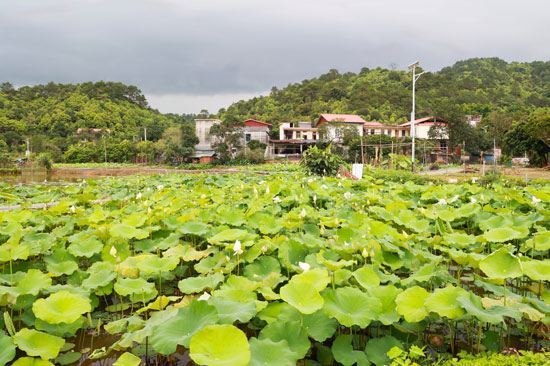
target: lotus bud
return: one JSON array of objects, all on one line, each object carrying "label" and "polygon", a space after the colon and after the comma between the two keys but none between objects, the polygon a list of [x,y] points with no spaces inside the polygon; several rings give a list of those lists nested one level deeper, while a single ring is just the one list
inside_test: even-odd
[{"label": "lotus bud", "polygon": [[258,192],[258,191],[256,187],[254,187],[254,194],[257,198]]},{"label": "lotus bud", "polygon": [[226,255],[225,259],[227,259],[225,260],[229,262],[230,261],[230,257]]},{"label": "lotus bud", "polygon": [[299,266],[303,271],[303,272],[307,272],[310,268],[310,265],[307,263],[303,262],[299,262],[298,264]]},{"label": "lotus bud", "polygon": [[114,257],[116,256],[117,252],[116,248],[113,245],[110,250],[110,255]]},{"label": "lotus bud", "polygon": [[306,215],[306,213],[305,208],[303,208],[299,215],[299,216],[302,220]]},{"label": "lotus bud", "polygon": [[266,194],[267,196],[270,192],[270,188],[268,187],[266,187]]},{"label": "lotus bud", "polygon": [[206,199],[207,198],[206,194],[203,193],[200,198],[202,199]]},{"label": "lotus bud", "polygon": [[75,213],[76,210],[74,205],[70,207],[70,209],[71,213]]},{"label": "lotus bud", "polygon": [[122,261],[121,260],[120,256],[117,256],[116,261],[118,262]]},{"label": "lotus bud", "polygon": [[163,185],[159,185],[158,187],[157,185],[157,188],[159,191],[163,189],[165,187]]},{"label": "lotus bud", "polygon": [[472,203],[476,203],[477,201],[474,197],[470,197],[470,199]]},{"label": "lotus bud", "polygon": [[448,202],[444,199],[440,199],[438,202],[439,205],[446,205],[447,203]]},{"label": "lotus bud", "polygon": [[362,256],[363,258],[367,258],[369,255],[367,250],[366,249],[365,247],[362,251]]},{"label": "lotus bud", "polygon": [[346,240],[344,243],[344,247],[349,247],[350,246],[350,242],[349,244]]},{"label": "lotus bud", "polygon": [[323,184],[322,186],[321,184],[321,188],[325,189],[329,188],[327,186]]},{"label": "lotus bud", "polygon": [[261,252],[264,253],[267,251],[267,246],[265,245],[261,248]]},{"label": "lotus bud", "polygon": [[326,234],[325,233],[325,231],[324,226],[321,226],[320,233],[322,235]]},{"label": "lotus bud", "polygon": [[273,199],[273,202],[276,203],[280,203],[282,200],[277,196],[276,195]]},{"label": "lotus bud", "polygon": [[233,246],[234,254],[238,255],[243,253],[243,250],[241,248],[241,242],[238,240],[237,239],[234,245]]},{"label": "lotus bud", "polygon": [[136,199],[138,200],[142,198],[142,193],[140,192],[139,191],[136,195]]},{"label": "lotus bud", "polygon": [[536,205],[537,203],[541,202],[541,199],[536,198],[538,197],[533,196],[532,198],[532,202]]},{"label": "lotus bud", "polygon": [[342,186],[341,182],[338,182],[338,187],[341,187]]},{"label": "lotus bud", "polygon": [[315,196],[314,194],[313,200],[314,204],[316,204],[317,198],[316,194]]}]

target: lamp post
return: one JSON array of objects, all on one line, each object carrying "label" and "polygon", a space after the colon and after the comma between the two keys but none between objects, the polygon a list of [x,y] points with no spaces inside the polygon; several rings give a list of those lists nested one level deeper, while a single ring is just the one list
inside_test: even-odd
[{"label": "lamp post", "polygon": [[419,61],[415,61],[415,62],[409,65],[407,69],[412,70],[413,74],[412,97],[412,103],[411,122],[411,126],[412,148],[412,172],[414,172],[415,162],[415,137],[416,133],[415,128],[415,84],[419,77],[427,71],[424,71],[417,75],[415,74],[415,70],[418,65],[419,67]]}]

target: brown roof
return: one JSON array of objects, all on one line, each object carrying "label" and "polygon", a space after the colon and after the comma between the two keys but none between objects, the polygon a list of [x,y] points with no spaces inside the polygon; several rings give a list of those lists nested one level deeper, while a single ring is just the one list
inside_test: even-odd
[{"label": "brown roof", "polygon": [[265,126],[271,126],[271,124],[264,122],[253,119],[248,119],[243,122],[245,126],[247,126],[257,124]]},{"label": "brown roof", "polygon": [[367,127],[385,127],[382,123],[374,121],[368,121],[370,122],[365,122],[364,126]]},{"label": "brown roof", "polygon": [[[447,122],[440,118],[435,116],[429,116],[431,117],[427,117],[415,120],[415,125],[418,124],[434,123],[438,122],[437,123],[447,124]],[[398,125],[402,127],[411,125],[411,121],[409,121]]]},{"label": "brown roof", "polygon": [[325,121],[330,122],[355,123],[358,124],[364,124],[368,122],[364,120],[364,119],[357,115],[349,114],[321,114],[321,115],[317,123],[317,125]]}]

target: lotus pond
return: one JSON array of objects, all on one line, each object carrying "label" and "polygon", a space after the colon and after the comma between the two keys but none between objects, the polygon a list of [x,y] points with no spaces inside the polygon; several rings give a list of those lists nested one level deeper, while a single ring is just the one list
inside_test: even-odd
[{"label": "lotus pond", "polygon": [[[0,303],[1,309],[0,364],[29,365],[113,363],[117,365],[136,365],[142,362],[171,365],[384,365],[405,350],[430,363],[439,355],[517,348],[537,351],[548,347],[550,315],[550,184],[508,189],[496,184],[486,188],[471,184],[422,185],[366,179],[360,181],[314,178],[296,172],[266,176],[244,175],[167,175],[94,180],[68,187],[27,187],[1,186],[0,204],[20,203],[24,207],[0,214]],[[26,204],[59,200],[59,205],[43,210],[28,210]]]}]

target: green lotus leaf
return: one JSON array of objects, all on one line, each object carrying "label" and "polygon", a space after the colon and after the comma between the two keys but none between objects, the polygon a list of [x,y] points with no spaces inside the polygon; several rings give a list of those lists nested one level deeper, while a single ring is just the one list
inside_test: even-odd
[{"label": "green lotus leaf", "polygon": [[507,307],[499,306],[494,306],[488,309],[484,309],[484,308],[479,297],[472,293],[468,293],[467,295],[457,297],[457,301],[460,305],[468,314],[477,318],[481,322],[493,324],[500,324],[504,322],[504,316],[512,317],[519,321],[522,316],[519,311]]},{"label": "green lotus leaf", "polygon": [[479,262],[479,268],[491,279],[503,279],[520,277],[523,273],[521,263],[517,257],[509,253],[507,248],[503,247],[497,251],[492,253]]},{"label": "green lotus leaf", "polygon": [[215,307],[210,305],[205,301],[192,301],[189,306],[178,309],[174,315],[152,327],[152,335],[150,338],[150,343],[155,350],[160,353],[166,355],[174,353],[178,345],[182,345],[187,348],[189,348],[191,337],[198,331],[206,326],[214,324],[219,320],[218,315]]},{"label": "green lotus leaf", "polygon": [[38,356],[45,360],[56,358],[61,348],[66,341],[62,338],[58,337],[42,332],[25,328],[23,328],[14,335],[15,342],[20,349],[24,351],[30,356]]},{"label": "green lotus leaf", "polygon": [[136,366],[140,365],[141,361],[141,359],[133,354],[128,352],[124,352],[113,364],[113,366]]},{"label": "green lotus leaf", "polygon": [[476,236],[462,233],[453,233],[451,234],[445,234],[443,237],[444,241],[449,244],[455,245],[462,248],[475,244],[477,240]]},{"label": "green lotus leaf", "polygon": [[30,252],[29,247],[25,245],[15,244],[4,244],[0,246],[0,262],[8,262],[11,260],[26,260],[29,256]]},{"label": "green lotus leaf", "polygon": [[65,274],[69,275],[78,270],[78,262],[76,258],[70,254],[67,250],[63,249],[57,249],[50,255],[44,258],[45,263],[46,261],[48,271],[58,276]]},{"label": "green lotus leaf", "polygon": [[318,291],[308,282],[303,282],[291,281],[280,289],[280,295],[283,300],[298,309],[302,314],[311,314],[323,307],[324,301]]},{"label": "green lotus leaf", "polygon": [[120,296],[140,295],[140,297],[143,292],[147,293],[156,292],[155,286],[153,283],[149,282],[142,278],[133,279],[129,278],[121,278],[119,277],[114,285],[114,289]]},{"label": "green lotus leaf", "polygon": [[336,319],[330,318],[321,310],[319,310],[311,314],[302,314],[294,308],[285,304],[278,315],[277,320],[288,322],[297,321],[301,324],[303,329],[307,332],[307,335],[317,341],[322,342],[331,337],[336,330],[338,323]]},{"label": "green lotus leaf", "polygon": [[429,314],[424,304],[424,302],[430,295],[425,289],[418,286],[414,286],[408,289],[396,296],[396,310],[398,314],[403,315],[407,322],[412,323],[420,322]]},{"label": "green lotus leaf", "polygon": [[321,250],[321,251],[317,253],[316,258],[317,263],[322,265],[332,271],[335,271],[344,267],[355,265],[357,262],[354,260],[338,260],[338,261],[327,259],[323,256],[323,250]]},{"label": "green lotus leaf", "polygon": [[345,287],[334,290],[329,290],[323,293],[323,297],[325,302],[323,310],[328,316],[336,318],[341,324],[347,327],[354,325],[358,325],[363,328],[369,325],[371,321],[377,319],[382,311],[382,305],[379,299],[369,296],[356,288],[348,287]]},{"label": "green lotus leaf", "polygon": [[92,271],[89,277],[85,279],[82,283],[82,287],[86,289],[94,290],[103,287],[107,286],[112,283],[113,280],[117,277],[117,273],[110,269],[102,269],[97,271]]},{"label": "green lotus leaf", "polygon": [[534,249],[537,251],[546,251],[550,249],[550,231],[546,231],[548,232],[540,232],[536,234],[536,236],[530,239],[525,242],[524,247],[525,249],[530,250],[533,248],[533,241],[534,243]]},{"label": "green lotus leaf", "polygon": [[142,214],[138,213],[133,213],[131,214],[126,216],[121,220],[123,224],[125,224],[134,227],[140,227],[144,225],[147,219],[147,215]]},{"label": "green lotus leaf", "polygon": [[397,288],[393,285],[389,285],[385,286],[371,287],[366,290],[369,295],[379,299],[382,304],[382,312],[379,316],[378,320],[385,325],[391,325],[399,320],[399,315],[396,311],[396,303],[395,301],[397,296],[404,291]]},{"label": "green lotus leaf", "polygon": [[89,258],[96,254],[101,252],[103,248],[103,244],[99,238],[95,236],[92,236],[82,241],[77,241],[68,246],[68,251],[73,255],[79,257],[85,257]]},{"label": "green lotus leaf", "polygon": [[161,272],[167,272],[171,271],[175,269],[179,263],[179,258],[174,256],[170,257],[166,257],[160,258],[155,255],[150,255],[137,263],[137,268],[141,271],[147,274],[155,273],[157,274]]},{"label": "green lotus leaf", "polygon": [[216,308],[219,319],[219,323],[226,324],[232,324],[236,321],[243,323],[250,321],[255,316],[257,312],[256,304],[253,301],[246,303],[230,300],[215,296],[213,296],[208,299],[208,303]]},{"label": "green lotus leaf", "polygon": [[141,229],[137,229],[134,227],[127,224],[118,223],[111,226],[109,230],[110,235],[115,238],[128,239],[143,239],[149,236],[149,233],[146,231]]},{"label": "green lotus leaf", "polygon": [[218,218],[221,223],[233,226],[242,226],[245,222],[245,215],[241,211],[237,210],[232,207],[224,206],[219,206],[217,210],[218,214]]},{"label": "green lotus leaf", "polygon": [[380,280],[376,273],[370,268],[365,266],[353,272],[353,276],[357,281],[363,288],[367,288],[373,286],[379,286]]},{"label": "green lotus leaf", "polygon": [[390,363],[390,360],[387,354],[393,347],[397,347],[404,350],[404,345],[395,338],[391,336],[385,336],[380,338],[373,338],[368,342],[366,346],[365,351],[369,360],[377,366],[386,365]]},{"label": "green lotus leaf", "polygon": [[306,332],[301,325],[299,321],[294,321],[290,322],[286,321],[276,321],[263,328],[258,337],[260,340],[269,339],[275,342],[279,342],[283,340],[287,341],[290,348],[296,355],[298,359],[305,357],[311,345]]},{"label": "green lotus leaf", "polygon": [[223,282],[224,277],[221,273],[217,272],[213,274],[210,274],[204,277],[191,277],[183,279],[178,282],[178,287],[181,292],[185,294],[199,293],[207,289],[213,290],[217,287],[219,283]]},{"label": "green lotus leaf", "polygon": [[12,366],[55,366],[51,362],[44,360],[36,358],[28,357],[21,357],[12,364]]},{"label": "green lotus leaf", "polygon": [[462,309],[457,301],[457,297],[461,296],[463,297],[467,295],[467,292],[462,288],[449,285],[444,288],[436,289],[424,302],[427,310],[439,314],[440,316],[444,316],[450,319],[458,318],[464,314],[464,310]]},{"label": "green lotus leaf", "polygon": [[177,231],[182,233],[185,234],[191,234],[195,235],[200,236],[207,234],[209,231],[209,226],[206,224],[202,222],[198,221],[187,221],[182,224],[183,225],[178,226],[178,227]]},{"label": "green lotus leaf", "polygon": [[250,347],[246,335],[239,329],[232,325],[211,325],[205,327],[199,331],[191,338],[189,355],[192,360],[199,365],[218,366],[247,366],[251,358]]},{"label": "green lotus leaf", "polygon": [[212,237],[208,239],[208,242],[214,244],[220,244],[226,242],[233,243],[237,240],[243,241],[249,238],[251,234],[247,230],[233,229],[227,229],[220,232]]},{"label": "green lotus leaf", "polygon": [[296,366],[298,359],[295,353],[290,349],[286,340],[275,342],[269,339],[258,340],[257,338],[251,338],[249,342],[251,355],[251,358],[248,366],[264,366],[268,365],[273,366]]},{"label": "green lotus leaf", "polygon": [[56,364],[62,365],[66,365],[74,363],[82,358],[82,353],[78,352],[71,351],[58,356],[55,360],[54,360]]},{"label": "green lotus leaf", "polygon": [[186,262],[197,261],[203,258],[208,255],[208,254],[203,251],[198,251],[189,245],[181,245],[177,245],[172,247],[166,250],[163,254],[163,256],[168,257],[177,257]]},{"label": "green lotus leaf", "polygon": [[429,281],[433,277],[437,274],[436,267],[436,263],[426,263],[417,271],[408,277],[401,280],[401,283],[406,286],[415,281],[420,283]]},{"label": "green lotus leaf", "polygon": [[309,270],[298,275],[293,276],[291,282],[297,283],[298,282],[309,284],[311,286],[316,290],[320,292],[325,289],[330,282],[330,278],[327,271],[323,269],[318,268],[314,268]]},{"label": "green lotus leaf", "polygon": [[13,338],[7,335],[2,332],[0,335],[0,366],[4,366],[14,358],[16,353],[16,347]]},{"label": "green lotus leaf", "polygon": [[498,227],[500,228],[495,228],[488,231],[483,234],[483,237],[489,242],[506,242],[520,237],[522,235],[519,231],[506,227]]},{"label": "green lotus leaf", "polygon": [[526,275],[533,280],[538,281],[550,281],[550,260],[532,260],[528,261],[521,262],[522,267],[525,274]]},{"label": "green lotus leaf", "polygon": [[73,323],[83,314],[91,311],[91,304],[89,299],[77,294],[74,294],[67,291],[61,291],[51,295],[45,299],[38,299],[32,306],[33,311],[37,318],[51,324],[66,323],[68,324]]},{"label": "green lotus leaf", "polygon": [[44,331],[50,334],[65,338],[70,337],[74,337],[79,329],[81,329],[84,324],[84,317],[80,316],[75,322],[68,324],[63,322],[55,324],[51,324],[43,320],[36,318],[34,321],[35,328],[38,330]]},{"label": "green lotus leaf", "polygon": [[50,277],[38,270],[34,269],[29,269],[22,280],[19,283],[17,287],[21,294],[31,294],[36,296],[41,290],[50,287],[52,283],[52,281]]},{"label": "green lotus leaf", "polygon": [[281,268],[278,260],[272,257],[267,256],[263,256],[258,259],[244,268],[244,274],[248,279],[261,282],[270,276],[274,273],[281,273]]},{"label": "green lotus leaf", "polygon": [[331,349],[335,360],[345,366],[350,366],[354,365],[361,366],[369,366],[370,363],[365,352],[361,351],[354,350],[352,343],[353,336],[349,335],[340,335],[334,341]]},{"label": "green lotus leaf", "polygon": [[251,302],[255,302],[257,299],[257,293],[250,290],[241,289],[237,288],[225,288],[214,291],[213,295],[215,296],[234,301],[237,301],[246,304]]}]

